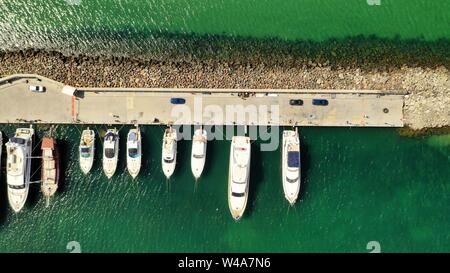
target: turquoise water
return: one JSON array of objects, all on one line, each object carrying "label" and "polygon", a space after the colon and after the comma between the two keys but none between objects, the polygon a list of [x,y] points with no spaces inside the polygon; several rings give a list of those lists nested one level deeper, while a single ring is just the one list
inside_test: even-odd
[{"label": "turquoise water", "polygon": [[[97,160],[91,173],[85,177],[79,169],[77,159],[78,127],[64,125],[55,131],[64,151],[63,168],[64,180],[60,191],[47,209],[37,185],[32,185],[32,193],[24,210],[16,215],[7,207],[4,179],[0,199],[0,252],[65,252],[69,241],[79,241],[83,252],[173,252],[177,251],[212,252],[246,251],[279,252],[368,252],[366,246],[369,241],[379,241],[382,252],[450,252],[450,195],[450,148],[447,135],[418,138],[400,137],[394,129],[301,128],[303,174],[304,178],[300,199],[294,207],[289,207],[283,196],[280,178],[280,151],[259,152],[259,140],[253,143],[250,199],[244,218],[238,223],[232,219],[227,206],[227,181],[229,141],[212,141],[208,143],[208,162],[203,176],[196,186],[190,170],[190,141],[179,141],[178,165],[174,177],[167,183],[160,167],[162,127],[143,126],[144,144],[144,166],[138,178],[134,182],[125,170],[124,141],[118,171],[112,180],[107,180],[101,169],[101,161]],[[4,126],[3,132],[10,137],[15,127]],[[101,143],[97,141],[97,158],[101,157]],[[124,140],[129,127],[123,127],[121,133]],[[106,127],[98,126],[100,132]]]}]

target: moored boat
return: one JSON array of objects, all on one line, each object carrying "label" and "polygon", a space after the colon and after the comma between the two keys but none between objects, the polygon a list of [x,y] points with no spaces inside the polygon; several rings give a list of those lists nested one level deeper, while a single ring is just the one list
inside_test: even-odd
[{"label": "moored boat", "polygon": [[297,200],[300,188],[301,178],[300,153],[300,144],[298,132],[297,130],[283,130],[282,153],[282,181],[283,189],[285,197],[292,206]]},{"label": "moored boat", "polygon": [[83,173],[85,174],[89,173],[93,165],[95,150],[95,132],[93,131],[88,128],[82,132],[80,141],[79,150],[79,161],[80,167]]},{"label": "moored boat", "polygon": [[31,158],[34,132],[34,128],[18,128],[16,131],[15,136],[9,139],[8,143],[6,144],[7,160],[6,173],[7,171],[7,188],[9,204],[15,212],[19,212],[23,207],[28,196],[31,171]]},{"label": "moored boat", "polygon": [[48,207],[50,199],[56,192],[58,188],[59,176],[59,152],[57,148],[55,140],[51,137],[44,137],[41,145],[42,155],[41,190],[46,200],[46,204]]},{"label": "moored boat", "polygon": [[141,133],[139,128],[129,130],[127,137],[127,169],[130,175],[134,178],[139,174],[141,168],[142,156],[142,146]]},{"label": "moored boat", "polygon": [[106,133],[104,138],[103,157],[103,169],[105,174],[109,179],[113,176],[117,168],[119,148],[119,136],[118,131],[115,127],[114,129],[108,129]]},{"label": "moored boat", "polygon": [[174,128],[170,127],[165,130],[163,139],[162,150],[162,168],[164,173],[168,180],[171,177],[174,172],[176,166],[177,148],[177,132]]},{"label": "moored boat", "polygon": [[200,128],[195,130],[193,137],[192,143],[191,160],[191,169],[195,179],[199,179],[203,171],[205,164],[206,157],[207,141],[207,133],[205,129]]},{"label": "moored boat", "polygon": [[231,143],[229,165],[228,190],[228,205],[233,218],[238,221],[243,215],[246,208],[248,197],[250,174],[251,152],[251,145],[249,137],[241,136],[234,136]]}]

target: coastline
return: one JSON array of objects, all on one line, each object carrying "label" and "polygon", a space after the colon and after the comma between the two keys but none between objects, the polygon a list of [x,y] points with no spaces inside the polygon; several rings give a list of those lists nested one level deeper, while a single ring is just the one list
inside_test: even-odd
[{"label": "coastline", "polygon": [[24,51],[0,51],[0,77],[18,73],[35,73],[74,86],[107,87],[157,87],[198,88],[268,88],[329,89],[376,89],[395,93],[406,91],[404,111],[405,126],[416,133],[409,133],[413,135],[419,132],[426,132],[428,128],[444,128],[450,126],[450,76],[449,68],[443,64],[437,63],[421,66],[417,63],[411,65],[394,63],[390,66],[383,65],[378,68],[374,68],[378,58],[368,59],[366,63],[341,64],[335,60],[302,58],[284,55],[274,61],[275,56],[270,58],[266,56],[259,59],[245,59],[238,62],[233,58],[212,57],[206,58],[170,58],[166,61],[151,59],[137,59],[122,57],[110,57],[78,55],[67,56],[61,53],[36,50],[26,50]]}]

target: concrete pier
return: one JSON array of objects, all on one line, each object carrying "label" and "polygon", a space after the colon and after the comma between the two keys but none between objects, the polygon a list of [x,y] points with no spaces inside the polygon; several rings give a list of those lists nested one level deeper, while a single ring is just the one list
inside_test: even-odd
[{"label": "concrete pier", "polygon": [[[61,83],[36,75],[14,75],[0,79],[0,123],[38,123],[61,124],[191,124],[238,125],[327,126],[386,127],[403,127],[403,114],[404,94],[397,92],[386,93],[374,90],[337,90],[259,89],[216,89],[142,88],[136,89],[108,88],[68,87]],[[30,92],[29,85],[45,86],[45,93]],[[328,106],[312,105],[312,99],[328,99]],[[173,105],[170,98],[185,98],[185,104]],[[303,105],[293,106],[288,102],[292,99],[302,99]],[[62,93],[63,90],[76,90],[73,96]]]}]

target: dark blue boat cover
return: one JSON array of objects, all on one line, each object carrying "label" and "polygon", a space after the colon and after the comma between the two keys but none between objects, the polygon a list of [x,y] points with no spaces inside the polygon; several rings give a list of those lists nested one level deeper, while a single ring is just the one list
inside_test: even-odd
[{"label": "dark blue boat cover", "polygon": [[295,151],[291,151],[289,152],[288,153],[288,167],[299,167],[300,165],[300,153]]},{"label": "dark blue boat cover", "polygon": [[132,132],[129,134],[129,140],[133,141],[137,140],[137,136],[136,133]]}]

